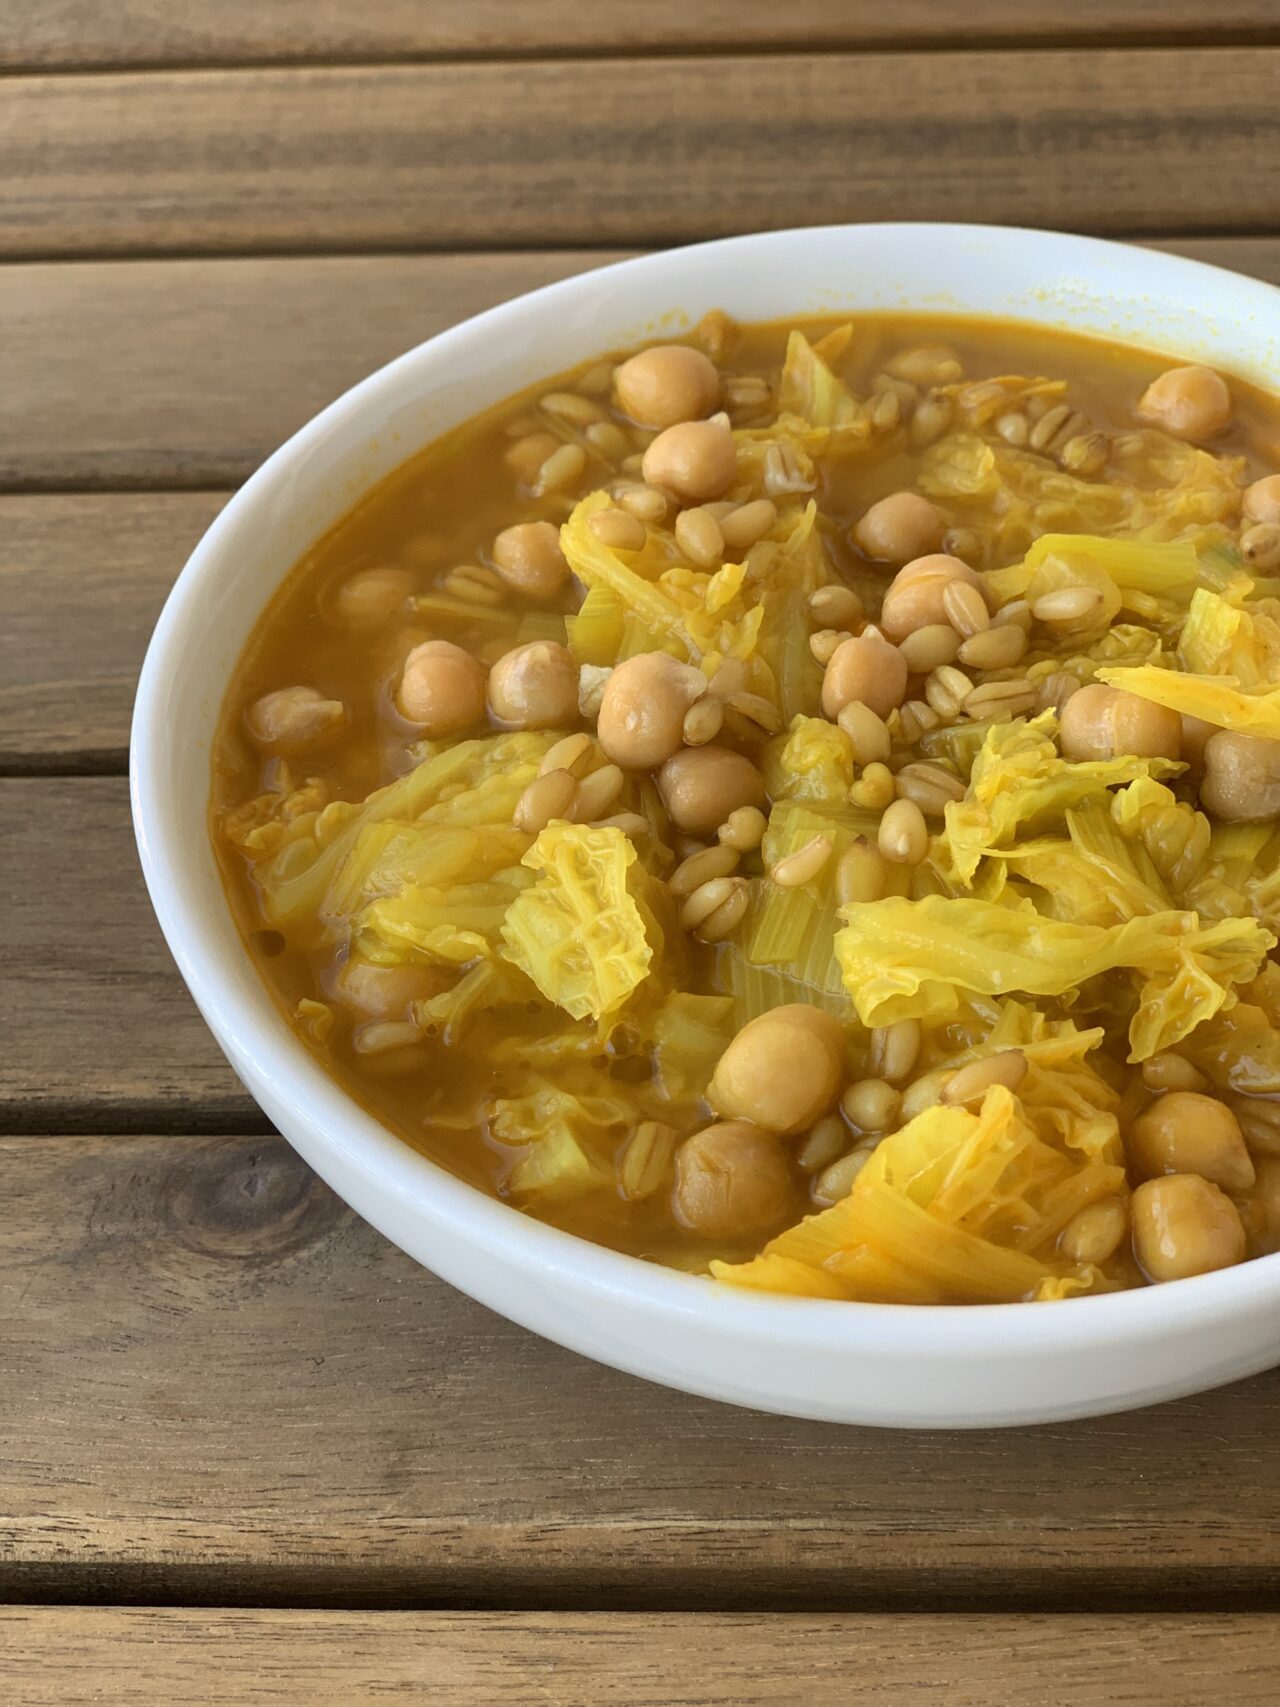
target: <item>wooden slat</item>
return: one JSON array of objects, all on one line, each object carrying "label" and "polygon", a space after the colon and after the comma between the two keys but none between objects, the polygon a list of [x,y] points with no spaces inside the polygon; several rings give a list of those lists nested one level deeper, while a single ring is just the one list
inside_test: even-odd
[{"label": "wooden slat", "polygon": [[429,336],[502,300],[617,256],[561,252],[487,256],[359,257],[276,260],[20,265],[0,269],[0,324],[6,328],[5,409],[0,412],[0,487],[192,486],[236,483],[318,409],[368,372]]},{"label": "wooden slat", "polygon": [[119,1129],[122,1124],[170,1130],[176,1120],[218,1130],[261,1127],[263,1118],[227,1066],[180,982],[150,911],[132,842],[124,778],[23,779],[0,780],[0,828],[6,948],[5,975],[0,990],[0,1130],[46,1130],[58,1125]]},{"label": "wooden slat", "polygon": [[13,770],[124,771],[134,688],[147,640],[173,578],[227,494],[195,493],[156,495],[127,493],[0,497],[0,645],[0,766]]},{"label": "wooden slat", "polygon": [[545,1608],[560,1606],[826,1610],[1181,1607],[1242,1611],[1280,1592],[1280,1375],[1136,1415],[1018,1432],[913,1435],[789,1421],[680,1396],[596,1366],[513,1327],[431,1278],[345,1210],[277,1138],[41,1137],[0,1140],[6,1212],[0,1221],[0,1391],[5,1395],[0,1477],[0,1599]]},{"label": "wooden slat", "polygon": [[1275,1616],[893,1616],[363,1613],[26,1607],[0,1610],[0,1682],[23,1707],[67,1707],[82,1702],[231,1704],[362,1701],[399,1692],[460,1707],[524,1707],[538,1699],[566,1707],[653,1707],[655,1703],[757,1707],[838,1702],[847,1707],[933,1707],[936,1702],[999,1701],[1003,1707],[1098,1707],[1158,1701],[1166,1707],[1200,1707],[1209,1700],[1243,1704],[1275,1701],[1280,1622]]},{"label": "wooden slat", "polygon": [[1265,230],[1280,196],[1280,123],[1274,98],[1280,49],[1237,47],[1216,49],[858,54],[561,61],[19,78],[7,81],[0,119],[0,253],[13,257],[366,248],[511,246],[650,242],[840,218],[978,218],[1114,230]]},{"label": "wooden slat", "polygon": [[[265,455],[335,395],[384,361],[459,320],[533,287],[620,257],[599,252],[537,252],[480,256],[354,257],[18,265],[0,268],[0,326],[5,326],[5,409],[0,412],[0,488],[151,487],[232,485],[245,477]],[[1280,282],[1280,239],[1183,239],[1159,245]]]},{"label": "wooden slat", "polygon": [[937,0],[862,0],[855,6],[832,6],[829,0],[795,0],[784,9],[771,0],[649,0],[641,10],[629,0],[537,0],[367,0],[358,8],[340,0],[224,0],[205,8],[156,7],[153,0],[119,0],[105,8],[96,0],[0,0],[0,67],[50,69],[394,59],[415,56],[616,53],[717,48],[730,51],[842,45],[847,47],[929,43],[952,46],[982,42],[1087,39],[1163,41],[1241,36],[1273,40],[1280,28],[1276,0],[1219,0],[1209,21],[1202,0],[1039,0],[988,0],[940,10]]}]

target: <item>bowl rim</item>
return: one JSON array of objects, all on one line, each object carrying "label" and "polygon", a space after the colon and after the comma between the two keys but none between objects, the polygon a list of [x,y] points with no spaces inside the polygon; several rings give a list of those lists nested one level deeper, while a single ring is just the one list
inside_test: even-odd
[{"label": "bowl rim", "polygon": [[195,547],[169,593],[147,649],[136,693],[130,739],[130,790],[136,840],[152,904],[174,959],[215,1038],[236,1064],[241,1058],[268,1077],[277,1098],[373,1189],[396,1198],[423,1226],[443,1225],[535,1279],[554,1277],[658,1316],[692,1318],[731,1338],[815,1349],[854,1342],[881,1351],[958,1356],[1052,1351],[1132,1339],[1162,1340],[1239,1307],[1280,1302],[1280,1252],[1206,1275],[1145,1288],[1055,1301],[1056,1307],[1029,1304],[917,1305],[802,1298],[732,1287],[625,1255],[535,1219],[458,1178],[385,1128],[333,1079],[290,1030],[246,953],[239,949],[254,983],[248,1002],[215,936],[229,922],[206,916],[176,843],[175,803],[166,797],[162,751],[172,734],[158,712],[181,637],[200,622],[200,601],[228,542],[257,506],[267,503],[297,462],[336,426],[371,410],[402,373],[423,361],[442,362],[478,333],[493,334],[536,309],[563,307],[605,288],[621,273],[654,275],[656,288],[673,255],[759,259],[763,252],[856,232],[868,238],[913,233],[941,243],[957,238],[1034,242],[1078,267],[1135,252],[1170,280],[1199,290],[1247,287],[1270,317],[1280,322],[1280,289],[1190,258],[1062,232],[942,222],[879,222],[793,228],[734,237],[628,258],[539,287],[437,333],[357,382],[291,435],[233,495]]}]

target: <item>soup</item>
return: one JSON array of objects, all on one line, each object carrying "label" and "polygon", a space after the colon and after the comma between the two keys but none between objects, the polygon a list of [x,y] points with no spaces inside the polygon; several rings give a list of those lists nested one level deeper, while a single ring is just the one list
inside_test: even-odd
[{"label": "soup", "polygon": [[236,670],[216,737],[211,832],[247,950],[299,1036],[344,1087],[406,1143],[523,1211],[612,1248],[734,1285],[831,1299],[963,1303],[1067,1298],[1200,1274],[1280,1246],[1280,485],[1277,412],[1270,398],[1207,370],[1061,334],[991,322],[890,317],[743,326],[712,313],[687,340],[599,358],[460,427],[404,465],[316,545],[272,600]]}]

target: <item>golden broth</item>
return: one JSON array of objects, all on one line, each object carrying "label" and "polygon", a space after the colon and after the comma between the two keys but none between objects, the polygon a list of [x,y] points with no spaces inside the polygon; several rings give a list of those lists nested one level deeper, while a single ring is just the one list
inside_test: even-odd
[{"label": "golden broth", "polygon": [[[470,607],[438,589],[455,565],[487,564],[494,535],[519,520],[564,521],[572,499],[620,477],[615,461],[594,453],[572,492],[533,497],[509,464],[513,446],[533,433],[578,438],[538,405],[550,393],[582,394],[627,436],[627,455],[636,456],[646,438],[610,409],[607,369],[597,356],[456,428],[404,464],[316,544],[273,596],[240,660],[223,709],[215,750],[210,824],[230,903],[254,964],[300,1037],[349,1093],[401,1138],[473,1185],[502,1194],[513,1158],[486,1130],[486,1108],[517,1079],[518,1055],[564,1022],[544,1001],[479,1017],[457,1047],[430,1033],[416,1046],[370,1055],[355,1048],[356,1023],[335,995],[347,941],[313,922],[282,934],[263,919],[251,864],[223,832],[229,814],[281,784],[283,760],[261,752],[246,735],[245,710],[262,695],[299,682],[345,704],[349,716],[341,737],[292,766],[292,781],[318,778],[327,800],[358,801],[408,770],[418,732],[398,715],[392,698],[399,671],[412,646],[440,635],[491,662],[519,641],[558,635],[580,599],[572,584],[562,599],[543,605],[506,595]],[[878,379],[896,353],[941,343],[953,350],[968,383],[1015,372],[1065,379],[1070,402],[1104,435],[1131,431],[1135,399],[1168,359],[1080,337],[991,321],[878,315],[859,319],[838,373],[854,394],[893,395]],[[615,1191],[523,1201],[529,1211],[591,1240],[682,1268],[704,1269],[710,1256],[742,1260],[760,1247],[762,1236],[711,1240],[674,1222],[667,1192],[631,1202]],[[866,561],[849,541],[849,528],[875,499],[915,484],[927,450],[899,430],[879,457],[825,463],[817,496],[830,568],[874,610],[893,569]],[[428,605],[364,629],[343,619],[341,588],[358,571],[389,566],[404,570]],[[1271,471],[1280,442],[1274,401],[1233,380],[1234,423],[1212,449],[1244,457],[1249,478]],[[834,318],[743,327],[719,363],[724,376],[761,376],[776,394],[788,333],[796,325],[815,341],[841,323]],[[647,1069],[635,1057],[603,1045],[588,1058],[602,1083],[624,1087]],[[694,942],[687,990],[715,991],[723,949]],[[776,1218],[780,1228],[811,1208],[798,1173],[792,1194]],[[316,1014],[297,1010],[309,999],[331,1004],[328,1035],[317,1036]],[[1121,1254],[1108,1270],[1122,1284],[1142,1281],[1130,1258]],[[681,1132],[706,1121],[691,1105],[677,1113]],[[1252,1222],[1255,1250],[1268,1240],[1260,1209]]]}]

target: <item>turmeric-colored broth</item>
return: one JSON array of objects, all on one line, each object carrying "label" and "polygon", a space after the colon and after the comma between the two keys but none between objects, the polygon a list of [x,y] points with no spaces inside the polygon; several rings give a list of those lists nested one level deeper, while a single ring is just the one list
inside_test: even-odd
[{"label": "turmeric-colored broth", "polygon": [[[665,948],[635,995],[604,1018],[575,1022],[529,979],[515,983],[497,930],[473,961],[377,941],[384,963],[412,970],[412,993],[387,1013],[356,1004],[343,985],[354,914],[279,918],[267,903],[263,874],[296,823],[333,802],[360,803],[431,755],[495,731],[484,718],[432,742],[398,708],[405,658],[424,641],[447,639],[489,667],[519,644],[561,642],[585,591],[579,576],[550,599],[525,597],[493,571],[493,540],[510,525],[541,519],[560,527],[589,495],[643,482],[637,461],[656,435],[627,419],[611,389],[617,351],[509,399],[427,447],[376,488],[299,562],[264,612],[229,687],[215,746],[210,826],[231,904],[253,962],[299,1036],[343,1086],[394,1133],[462,1178],[584,1238],[700,1273],[714,1261],[748,1265],[776,1234],[851,1197],[819,1182],[854,1148],[872,1156],[884,1134],[859,1130],[833,1100],[805,1132],[774,1136],[787,1182],[749,1226],[710,1232],[673,1209],[674,1147],[712,1122],[705,1076],[654,1078],[654,1016],[667,989],[733,998],[717,1011],[721,1047],[760,1009],[733,979],[771,880],[766,852],[746,850],[734,872],[750,885],[750,915],[728,939],[704,943],[663,892]],[[853,532],[876,500],[929,483],[945,529],[934,547],[985,574],[1018,565],[1038,533],[1127,536],[1061,497],[1050,526],[1003,532],[984,505],[936,491],[937,447],[953,433],[1038,456],[1017,438],[1063,402],[1084,418],[1071,434],[1080,482],[1150,485],[1155,451],[1123,448],[1139,427],[1136,405],[1170,360],[1098,341],[986,320],[860,317],[842,350],[837,318],[743,327],[712,316],[687,339],[716,363],[733,431],[765,438],[776,419],[789,334],[828,341],[830,371],[859,411],[857,432],[818,451],[814,487],[776,493],[777,536],[815,500],[821,579],[856,591],[871,622],[901,563],[868,559]],[[1146,1283],[1129,1231],[1131,1191],[1153,1173],[1149,1155],[1138,1166],[1128,1130],[1160,1092],[1126,1056],[1127,997],[1107,1012],[1093,981],[1083,1010],[1068,996],[1002,992],[1052,1020],[1107,1028],[1089,1059],[1113,1094],[1113,1187],[1103,1194],[1126,1229],[1111,1251],[1088,1261],[1088,1220],[1073,1237],[1087,1255],[1073,1258],[1057,1225],[1037,1244],[1029,1216],[1010,1210],[983,1237],[1044,1262],[1046,1282],[976,1281],[882,1264],[873,1275],[851,1243],[827,1269],[767,1268],[722,1278],[828,1296],[951,1300],[1064,1295]],[[1257,614],[1269,622],[1280,556],[1240,512],[1238,491],[1280,467],[1280,422],[1274,399],[1230,378],[1231,422],[1202,443],[1227,472],[1197,513],[1142,530],[1162,545],[1184,539],[1256,581]],[[591,1082],[608,1095],[598,1123],[578,1129],[589,1156],[583,1175],[540,1183],[526,1137],[494,1120],[495,1105],[535,1095],[530,1074],[587,1102]],[[1226,1189],[1253,1256],[1280,1244],[1280,1135],[1266,1110],[1244,1124],[1254,1180]],[[1266,1069],[1232,1071],[1226,1025],[1233,998],[1247,990],[1251,1012],[1271,1001],[1265,950],[1252,977],[1236,978],[1218,1016],[1213,1049],[1185,1049],[1186,1083],[1236,1106],[1232,1083],[1261,1084]],[[648,773],[632,772],[609,811],[648,814],[637,863],[661,889],[681,858],[717,837],[674,832]],[[265,697],[299,686],[343,707],[339,725],[297,745],[264,738],[250,711]],[[922,1072],[983,1047],[990,1006],[925,1023],[915,1067],[891,1089],[897,1099]],[[799,991],[799,999],[829,1008],[845,1031],[841,1092],[876,1077],[873,1041],[846,992]],[[851,835],[875,840],[877,807],[863,799],[805,798],[840,828],[827,868],[805,891],[824,895]],[[501,1006],[479,1005],[458,1022],[424,1012],[487,957],[505,970]],[[938,895],[942,815],[928,815],[931,853],[920,867],[887,863],[883,897]],[[788,736],[739,722],[716,739],[775,776]],[[951,765],[963,785],[963,761],[892,712],[893,768],[908,758]],[[1065,381],[1061,399],[1011,384],[1007,409],[965,403],[960,389],[1011,374]],[[554,441],[585,449],[582,469],[555,490],[534,496],[536,456]],[[353,606],[352,577],[384,568],[403,572],[378,609]],[[1073,636],[1032,630],[1027,659],[1078,654]],[[818,718],[823,665],[801,656],[808,716]],[[1125,607],[1117,620],[1161,630],[1168,653],[1177,630]],[[762,493],[759,459],[730,493],[748,502]],[[793,634],[812,628],[799,586],[785,618]],[[1178,800],[1196,802],[1193,771],[1169,777]],[[1064,472],[1061,441],[1041,456],[1045,478]],[[592,716],[576,714],[545,737],[594,729]],[[926,675],[913,670],[908,699],[927,706]],[[681,560],[668,514],[658,526],[672,562]],[[587,404],[568,420],[555,400],[565,393]],[[808,1132],[834,1117],[844,1135],[828,1126],[805,1157]],[[734,378],[763,378],[769,390],[762,401]],[[1016,708],[1021,727],[1050,702]],[[1065,836],[1062,817],[1034,833]],[[1253,899],[1253,916],[1266,924],[1268,901]],[[725,550],[706,572],[744,556]],[[868,766],[850,762],[854,790]],[[749,686],[770,698],[758,671]]]}]

